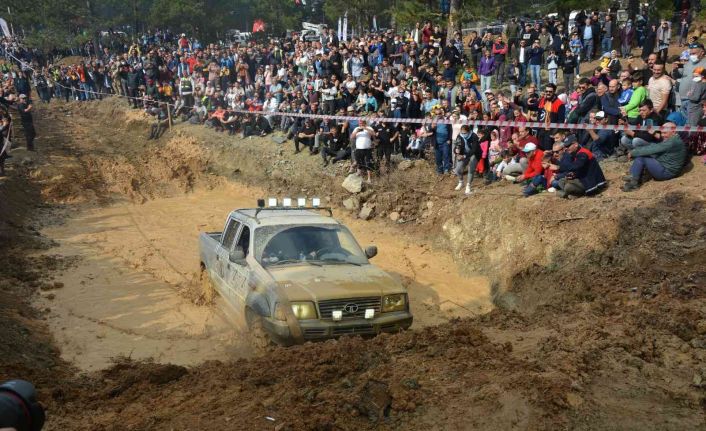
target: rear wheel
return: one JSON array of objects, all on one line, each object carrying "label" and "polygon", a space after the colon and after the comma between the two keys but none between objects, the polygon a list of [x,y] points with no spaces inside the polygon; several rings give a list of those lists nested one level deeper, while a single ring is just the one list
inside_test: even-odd
[{"label": "rear wheel", "polygon": [[246,309],[246,320],[253,346],[257,351],[264,351],[273,344],[271,338],[264,328],[264,318],[250,309]]},{"label": "rear wheel", "polygon": [[210,277],[204,266],[202,266],[199,280],[201,288],[201,293],[200,298],[202,303],[207,304],[212,304],[214,301],[217,294]]}]

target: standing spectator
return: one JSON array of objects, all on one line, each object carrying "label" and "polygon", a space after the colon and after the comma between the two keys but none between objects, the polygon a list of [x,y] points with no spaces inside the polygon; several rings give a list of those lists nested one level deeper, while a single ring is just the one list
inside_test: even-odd
[{"label": "standing spectator", "polygon": [[688,120],[688,124],[692,126],[697,126],[702,115],[702,104],[705,99],[706,101],[706,81],[704,81],[704,77],[706,77],[706,69],[702,68],[695,68],[693,75],[693,82],[690,89],[687,93],[688,102],[688,109],[687,113]]},{"label": "standing spectator", "polygon": [[358,167],[358,175],[362,177],[364,173],[367,175],[367,182],[371,184],[372,151],[372,141],[376,136],[374,129],[368,126],[366,119],[360,119],[359,124],[353,131],[351,137],[355,144],[355,151],[354,155],[357,167]]},{"label": "standing spectator", "polygon": [[671,41],[671,24],[668,20],[663,20],[656,34],[658,57],[663,63],[667,62],[668,49]]},{"label": "standing spectator", "polygon": [[455,142],[454,147],[455,165],[454,172],[459,180],[455,190],[460,191],[463,187],[463,172],[468,167],[468,174],[465,192],[466,195],[471,194],[471,188],[472,182],[477,165],[482,156],[482,151],[479,138],[476,134],[471,131],[469,125],[462,125],[460,133]]},{"label": "standing spectator", "polygon": [[571,49],[567,49],[565,52],[565,56],[562,63],[562,67],[564,86],[565,92],[569,95],[573,92],[574,88],[574,83],[575,71],[578,67],[578,60]]},{"label": "standing spectator", "polygon": [[536,40],[530,50],[529,55],[530,56],[529,61],[530,68],[532,81],[537,88],[541,88],[541,67],[543,63],[543,57],[544,51],[540,45],[539,40]]},{"label": "standing spectator", "polygon": [[469,44],[471,54],[471,58],[474,69],[478,70],[478,69],[482,55],[482,47],[481,40],[478,36],[478,34],[474,29],[471,33]]},{"label": "standing spectator", "polygon": [[655,48],[656,44],[657,30],[657,25],[653,23],[648,25],[644,32],[643,39],[642,52],[641,56],[645,61],[650,54],[654,53]]},{"label": "standing spectator", "polygon": [[483,93],[491,88],[492,84],[492,77],[495,70],[495,65],[494,58],[490,56],[490,51],[486,50],[482,59],[481,60],[478,70],[481,78],[481,93]]},{"label": "standing spectator", "polygon": [[[623,26],[620,30],[620,52],[624,58],[630,57],[630,51],[632,51],[632,46],[633,40],[635,36],[635,30],[632,25],[632,21],[628,20]],[[643,48],[643,53],[645,52]]]},{"label": "standing spectator", "polygon": [[615,31],[614,24],[612,20],[612,15],[608,14],[605,19],[603,26],[602,36],[601,41],[601,45],[602,53],[608,52],[612,51],[613,35]]},{"label": "standing spectator", "polygon": [[512,17],[506,29],[506,35],[508,39],[507,46],[508,44],[508,49],[507,56],[512,56],[512,48],[517,48],[518,44],[518,39],[519,27],[516,18]]},{"label": "standing spectator", "polygon": [[524,87],[526,83],[526,78],[529,61],[529,49],[526,45],[527,43],[525,39],[521,39],[519,47],[516,54],[516,59],[518,60],[519,74],[518,80],[521,87]]},{"label": "standing spectator", "polygon": [[679,82],[679,95],[681,102],[681,112],[686,116],[688,116],[688,111],[689,99],[688,95],[694,82],[693,77],[694,72],[697,67],[706,68],[706,58],[704,58],[704,46],[699,43],[693,43],[689,45],[689,61],[684,64],[682,72],[682,76]]},{"label": "standing spectator", "polygon": [[559,58],[556,54],[554,50],[550,50],[546,60],[546,64],[548,73],[548,81],[553,84],[557,85],[557,73],[559,65]]},{"label": "standing spectator", "polygon": [[505,79],[505,63],[506,57],[508,53],[508,45],[503,42],[502,36],[498,36],[492,48],[492,52],[494,56],[494,65],[496,73],[495,76],[496,85],[500,88],[503,84]]},{"label": "standing spectator", "polygon": [[599,37],[598,33],[596,30],[597,26],[593,24],[591,18],[586,18],[585,23],[582,29],[581,33],[585,56],[584,57],[585,61],[591,61],[593,57],[594,39]]},{"label": "standing spectator", "polygon": [[444,120],[440,110],[437,110],[434,123],[432,124],[433,128],[434,147],[435,151],[436,170],[438,174],[447,174],[451,172],[451,150],[452,128],[451,124],[444,124],[437,121]]},{"label": "standing spectator", "polygon": [[583,55],[583,45],[579,37],[578,33],[573,33],[570,41],[569,46],[574,56],[576,61],[576,65],[575,72],[576,78],[580,77],[579,63],[581,62]]},{"label": "standing spectator", "polygon": [[35,151],[34,140],[36,136],[36,132],[34,127],[32,114],[33,108],[32,104],[28,100],[27,96],[24,94],[20,94],[16,109],[19,111],[20,119],[26,140],[26,147],[28,151]]}]

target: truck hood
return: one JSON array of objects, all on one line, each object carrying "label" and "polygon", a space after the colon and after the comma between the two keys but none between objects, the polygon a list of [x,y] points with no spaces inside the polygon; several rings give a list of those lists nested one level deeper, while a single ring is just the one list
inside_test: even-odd
[{"label": "truck hood", "polygon": [[286,294],[290,301],[312,301],[374,296],[405,292],[405,288],[387,273],[372,265],[368,264],[359,266],[351,265],[325,265],[321,266],[305,265],[274,267],[268,269],[270,274]]}]

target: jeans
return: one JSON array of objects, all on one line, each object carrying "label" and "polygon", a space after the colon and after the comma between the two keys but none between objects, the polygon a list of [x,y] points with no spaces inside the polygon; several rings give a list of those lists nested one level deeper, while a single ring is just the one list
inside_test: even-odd
[{"label": "jeans", "polygon": [[451,171],[451,151],[450,146],[448,142],[441,142],[443,143],[435,142],[435,155],[436,167],[437,173],[441,174],[446,173]]},{"label": "jeans", "polygon": [[530,69],[531,73],[532,81],[538,89],[541,87],[541,65],[530,65]]},{"label": "jeans", "polygon": [[539,193],[541,187],[546,189],[546,178],[542,175],[537,175],[531,179],[530,183],[525,187],[522,194],[526,197]]},{"label": "jeans", "polygon": [[646,168],[650,174],[654,179],[659,181],[673,179],[675,175],[666,170],[657,160],[651,157],[636,157],[634,160],[630,170],[631,175],[633,179],[639,181],[643,171]]},{"label": "jeans", "polygon": [[501,87],[503,85],[505,77],[505,73],[506,69],[504,61],[500,61],[496,63],[495,79],[497,87]]},{"label": "jeans", "polygon": [[520,72],[519,81],[519,85],[523,88],[526,84],[527,68],[527,63],[520,63],[519,66],[519,74]]},{"label": "jeans", "polygon": [[481,92],[484,98],[485,98],[485,90],[491,89],[492,81],[492,75],[482,75],[480,76],[481,84]]},{"label": "jeans", "polygon": [[620,146],[628,149],[629,150],[650,144],[650,143],[639,137],[631,138],[627,136],[622,136],[620,142]]},{"label": "jeans", "polygon": [[474,176],[477,166],[478,161],[475,155],[473,156],[464,158],[456,161],[454,172],[458,178],[459,182],[462,183],[463,181],[463,171],[467,165],[469,170],[468,172],[467,183],[470,186],[473,180]]},{"label": "jeans", "polygon": [[593,40],[591,39],[584,39],[583,41],[585,53],[585,57],[586,61],[590,62],[592,60],[593,54]]},{"label": "jeans", "polygon": [[572,73],[568,73],[564,72],[563,74],[564,86],[566,90],[567,94],[569,94],[573,92],[574,86],[574,74]]},{"label": "jeans", "polygon": [[601,41],[601,48],[603,53],[612,51],[611,50],[612,44],[612,41],[610,37],[603,37]]},{"label": "jeans", "polygon": [[550,83],[557,84],[557,69],[552,69],[548,70],[548,79]]}]

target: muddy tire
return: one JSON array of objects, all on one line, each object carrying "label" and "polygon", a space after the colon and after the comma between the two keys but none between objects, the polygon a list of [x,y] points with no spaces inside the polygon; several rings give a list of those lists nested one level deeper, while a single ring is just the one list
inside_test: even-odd
[{"label": "muddy tire", "polygon": [[264,322],[262,317],[250,309],[246,309],[246,320],[252,345],[259,352],[265,351],[273,345],[272,339],[266,331],[264,327]]},{"label": "muddy tire", "polygon": [[201,290],[200,298],[202,303],[208,305],[213,304],[217,293],[214,287],[210,277],[208,273],[204,267],[202,267],[199,278],[199,283]]}]

